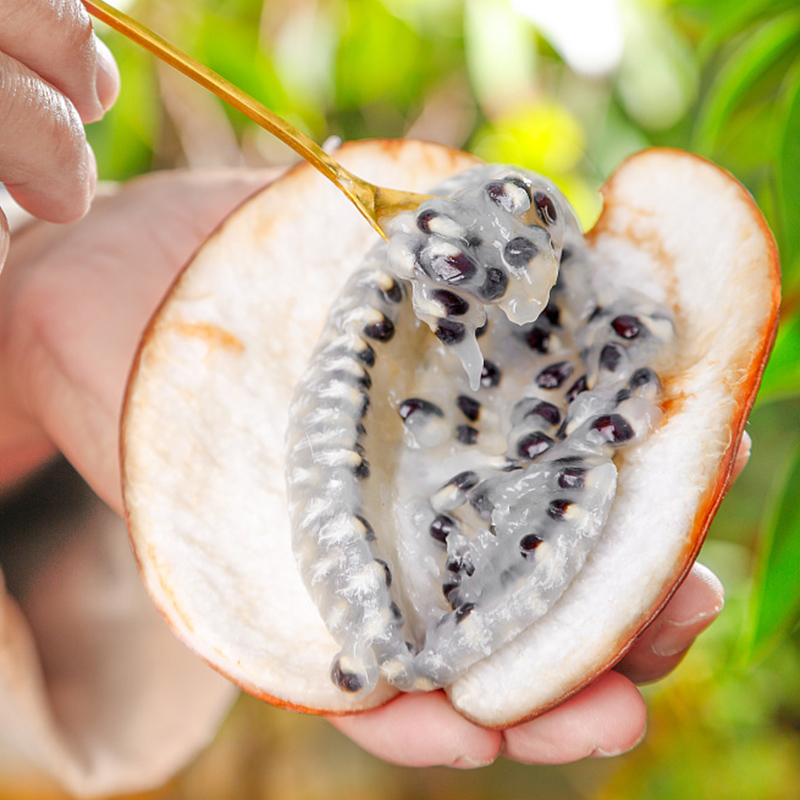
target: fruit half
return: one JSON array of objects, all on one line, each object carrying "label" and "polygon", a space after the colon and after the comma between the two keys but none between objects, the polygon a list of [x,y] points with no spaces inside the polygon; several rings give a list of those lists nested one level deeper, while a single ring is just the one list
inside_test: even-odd
[{"label": "fruit half", "polygon": [[[353,713],[388,702],[398,691],[381,680],[370,694],[345,692],[331,681],[331,664],[339,649],[302,582],[292,550],[284,471],[289,403],[322,331],[329,306],[376,237],[343,196],[307,166],[300,165],[239,208],[205,244],[178,279],[146,331],[131,378],[122,423],[124,490],[130,535],[147,589],[179,637],[205,660],[247,691],[283,706],[318,713]],[[634,288],[670,309],[676,337],[660,357],[660,418],[653,433],[617,458],[617,490],[605,527],[575,579],[547,612],[487,658],[477,661],[445,688],[458,711],[484,726],[503,727],[543,712],[580,689],[618,660],[687,574],[726,488],[732,465],[774,336],[779,302],[779,266],[774,242],[752,199],[732,177],[701,159],[677,151],[649,150],[628,159],[603,188],[604,211],[587,240],[605,283]],[[477,163],[471,156],[429,143],[380,141],[350,144],[338,152],[345,166],[373,182],[422,192]]]}]

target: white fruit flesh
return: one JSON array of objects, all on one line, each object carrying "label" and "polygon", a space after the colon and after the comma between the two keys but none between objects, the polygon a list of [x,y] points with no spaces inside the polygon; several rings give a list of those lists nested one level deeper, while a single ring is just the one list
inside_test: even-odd
[{"label": "white fruit flesh", "polygon": [[[325,628],[298,575],[291,550],[283,475],[283,444],[290,397],[317,340],[328,305],[375,236],[357,213],[309,168],[299,168],[242,207],[204,247],[179,280],[147,332],[131,384],[123,424],[125,490],[131,535],[148,589],[178,634],[207,661],[250,691],[283,704],[314,711],[351,712],[383,703],[395,692],[381,683],[369,697],[349,697],[330,684],[329,668],[338,647]],[[608,280],[639,286],[674,310],[679,343],[658,366],[664,384],[663,423],[650,439],[620,460],[619,490],[608,525],[578,578],[552,610],[497,654],[475,665],[449,688],[451,700],[462,713],[486,725],[501,726],[535,714],[561,700],[615,661],[666,599],[689,567],[724,489],[730,464],[772,340],[777,310],[777,261],[773,243],[749,196],[730,177],[694,157],[670,151],[649,151],[629,161],[606,189],[606,211],[589,240]],[[348,167],[374,182],[421,191],[474,163],[470,157],[430,145],[382,142],[353,145],[340,152]]]}]

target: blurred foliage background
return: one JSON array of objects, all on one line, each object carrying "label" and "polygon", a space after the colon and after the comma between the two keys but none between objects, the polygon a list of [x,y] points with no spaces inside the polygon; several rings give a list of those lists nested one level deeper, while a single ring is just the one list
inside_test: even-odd
[{"label": "blurred foliage background", "polygon": [[[784,299],[780,334],[749,429],[754,441],[753,459],[720,511],[701,558],[723,578],[729,598],[723,615],[670,679],[645,690],[650,708],[649,734],[641,746],[622,758],[557,767],[525,767],[501,761],[473,774],[441,769],[408,770],[386,765],[360,751],[322,721],[272,709],[243,696],[212,747],[170,785],[148,797],[168,799],[363,798],[623,798],[796,798],[800,796],[800,643],[796,626],[800,610],[800,425],[800,11],[795,0],[277,0],[140,0],[123,4],[128,11],[252,94],[317,139],[415,136],[469,149],[490,160],[510,161],[550,175],[562,185],[588,226],[600,209],[596,188],[625,156],[648,145],[678,146],[710,158],[736,175],[753,193],[775,233],[784,266]],[[214,98],[103,27],[99,29],[118,59],[125,89],[113,112],[89,131],[103,178],[121,180],[157,168],[289,163],[292,153]]]}]

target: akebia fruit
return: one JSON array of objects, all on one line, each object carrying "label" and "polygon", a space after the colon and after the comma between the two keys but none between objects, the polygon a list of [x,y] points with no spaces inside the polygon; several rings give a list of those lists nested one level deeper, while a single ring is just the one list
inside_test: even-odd
[{"label": "akebia fruit", "polygon": [[148,591],[179,636],[203,658],[250,692],[285,706],[314,712],[347,713],[375,707],[401,692],[444,687],[459,712],[483,725],[501,727],[532,716],[562,701],[616,662],[690,569],[722,495],[774,336],[780,286],[774,242],[751,198],[733,178],[701,159],[674,150],[647,150],[626,161],[604,188],[604,213],[585,239],[558,190],[543,178],[509,167],[484,167],[469,155],[426,143],[378,141],[351,144],[338,151],[347,168],[378,184],[447,194],[396,220],[389,249],[326,180],[304,165],[292,170],[237,210],[206,243],[179,278],[146,331],[129,387],[122,430],[125,499],[131,536]]}]

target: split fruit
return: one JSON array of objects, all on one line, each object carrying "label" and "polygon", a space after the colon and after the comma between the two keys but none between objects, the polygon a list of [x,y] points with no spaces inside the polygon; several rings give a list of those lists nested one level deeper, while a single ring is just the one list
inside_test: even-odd
[{"label": "split fruit", "polygon": [[649,150],[628,159],[604,187],[604,213],[585,239],[557,187],[521,169],[482,166],[467,154],[424,143],[379,141],[345,145],[338,154],[347,168],[378,184],[425,192],[440,184],[447,194],[396,220],[389,250],[336,190],[307,165],[294,169],[243,205],[208,240],[176,282],[146,331],[130,383],[122,426],[124,488],[129,528],[142,574],[153,599],[179,636],[204,659],[247,691],[281,705],[312,712],[345,713],[374,708],[402,692],[444,687],[456,710],[484,726],[502,727],[536,715],[576,692],[617,661],[686,575],[728,484],[730,471],[775,333],[779,295],[779,263],[772,237],[751,198],[733,178],[705,161],[679,151]]}]

